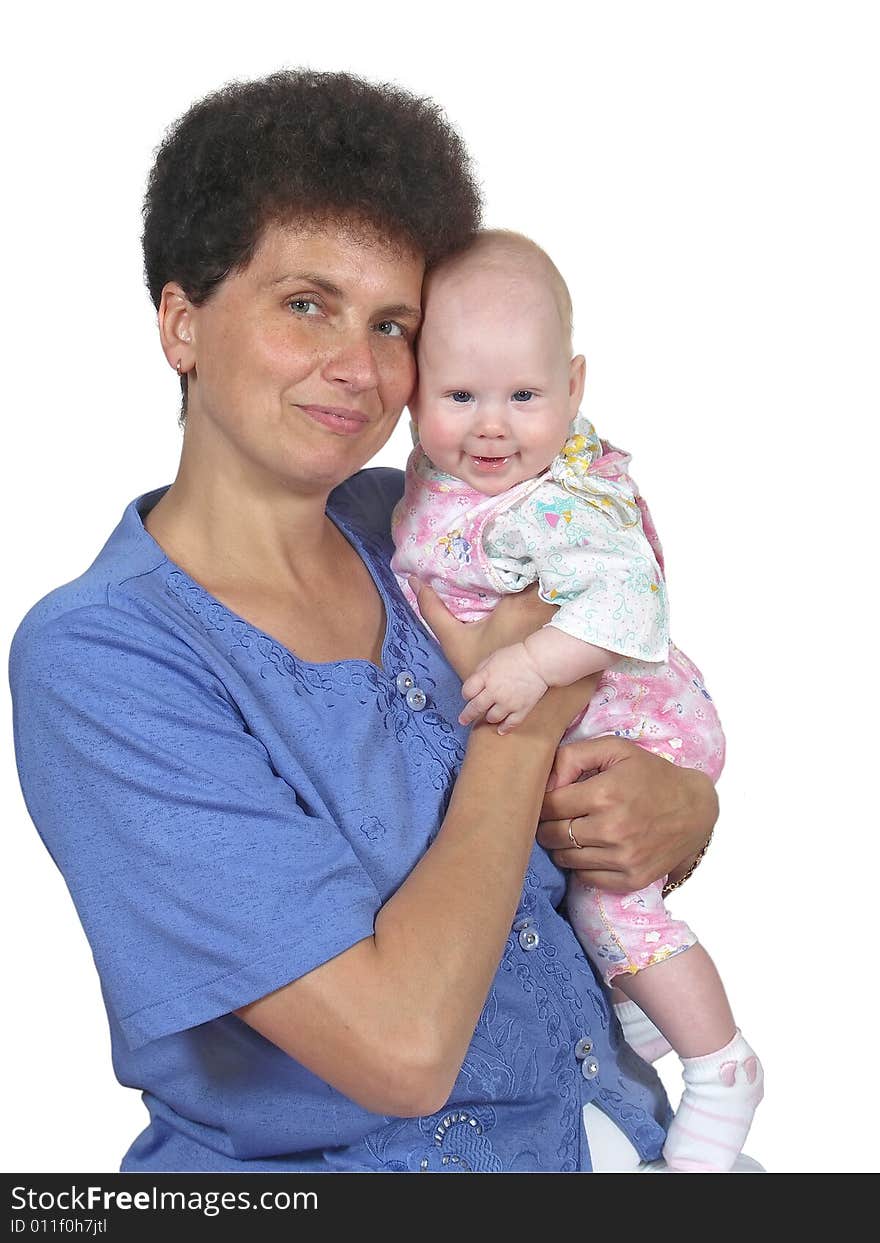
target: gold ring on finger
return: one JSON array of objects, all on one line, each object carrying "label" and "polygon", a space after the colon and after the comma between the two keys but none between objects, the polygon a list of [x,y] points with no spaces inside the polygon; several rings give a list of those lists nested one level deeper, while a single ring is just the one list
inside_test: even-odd
[{"label": "gold ring on finger", "polygon": [[582,849],[582,845],[576,838],[573,832],[573,818],[570,818],[567,831],[569,839],[573,848]]}]

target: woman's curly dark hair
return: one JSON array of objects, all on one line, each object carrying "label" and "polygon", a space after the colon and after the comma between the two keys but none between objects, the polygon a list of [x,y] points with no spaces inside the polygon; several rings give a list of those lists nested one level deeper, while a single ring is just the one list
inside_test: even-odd
[{"label": "woman's curly dark hair", "polygon": [[295,70],[278,72],[258,81],[232,83],[194,104],[169,131],[159,149],[145,192],[143,241],[146,283],[157,308],[165,282],[177,280],[194,303],[204,302],[228,273],[247,265],[267,224],[295,220],[360,223],[434,263],[460,246],[479,225],[480,196],[465,147],[437,105],[389,84],[372,84],[350,74]]}]

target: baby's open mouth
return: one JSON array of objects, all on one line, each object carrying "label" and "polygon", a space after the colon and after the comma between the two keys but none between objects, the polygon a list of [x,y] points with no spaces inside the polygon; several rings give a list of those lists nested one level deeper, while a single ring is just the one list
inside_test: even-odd
[{"label": "baby's open mouth", "polygon": [[510,459],[514,455],[510,455],[495,457],[470,455],[473,463],[478,469],[489,470],[497,470],[502,468]]}]

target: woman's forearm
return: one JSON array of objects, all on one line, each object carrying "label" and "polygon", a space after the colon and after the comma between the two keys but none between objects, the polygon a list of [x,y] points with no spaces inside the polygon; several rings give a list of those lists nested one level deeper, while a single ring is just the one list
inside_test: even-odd
[{"label": "woman's forearm", "polygon": [[433,844],[376,917],[374,934],[291,984],[239,1011],[252,1026],[333,1086],[374,1112],[399,1115],[431,1113],[445,1102],[464,1057],[501,956],[521,891],[543,797],[559,737],[587,697],[583,685],[550,691],[523,728],[501,738],[490,725],[473,729],[447,814]]},{"label": "woman's forearm", "polygon": [[434,843],[404,884],[377,916],[375,936],[377,979],[394,996],[401,1028],[416,1034],[432,1073],[451,1086],[466,1051],[501,955],[519,898],[555,748],[546,738],[520,733],[499,737],[491,726],[478,726],[473,732],[446,817]]}]

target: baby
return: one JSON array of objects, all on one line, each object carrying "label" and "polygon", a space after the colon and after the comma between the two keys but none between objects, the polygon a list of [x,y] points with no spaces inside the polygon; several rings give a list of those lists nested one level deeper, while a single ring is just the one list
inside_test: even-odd
[{"label": "baby", "polygon": [[[410,603],[417,608],[408,577],[430,583],[456,617],[469,622],[485,616],[504,595],[538,582],[541,597],[559,607],[551,622],[523,642],[495,651],[463,685],[463,725],[485,718],[505,732],[520,724],[548,688],[603,672],[589,709],[568,731],[565,741],[611,733],[633,739],[670,760],[718,776],[724,740],[705,707],[708,697],[697,669],[669,643],[662,554],[650,516],[627,472],[628,456],[602,442],[578,411],[584,388],[585,358],[571,355],[571,303],[565,283],[545,252],[520,234],[488,230],[429,274],[425,290],[425,317],[418,344],[419,386],[410,406],[419,442],[408,463],[405,494],[394,512],[394,569]],[[615,1007],[633,1048],[652,1061],[673,1047],[682,1058],[684,1090],[663,1151],[669,1167],[680,1171],[717,1172],[732,1168],[763,1092],[763,1068],[735,1025],[716,967],[686,925],[671,918],[663,905],[663,881],[625,896],[586,886],[573,871],[566,896],[570,919],[587,953],[614,989]],[[568,826],[572,848],[585,845]]]}]

